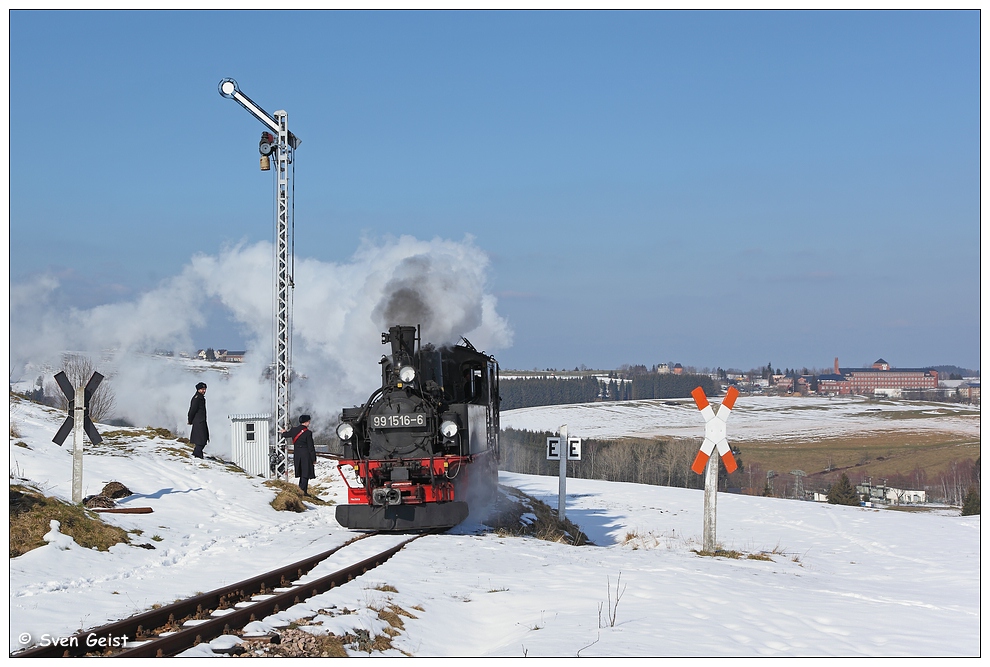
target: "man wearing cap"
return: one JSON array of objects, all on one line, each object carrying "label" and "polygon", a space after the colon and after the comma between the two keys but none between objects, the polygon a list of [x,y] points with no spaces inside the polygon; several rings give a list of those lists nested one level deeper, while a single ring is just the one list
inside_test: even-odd
[{"label": "man wearing cap", "polygon": [[304,496],[308,496],[308,481],[316,476],[315,471],[315,462],[317,457],[314,440],[309,427],[311,419],[310,415],[303,414],[299,418],[299,426],[293,428],[282,433],[282,437],[292,440],[294,452],[293,454],[294,474],[299,480],[299,487]]},{"label": "man wearing cap", "polygon": [[196,385],[196,392],[191,400],[188,416],[188,424],[192,426],[189,440],[194,444],[193,457],[204,459],[203,450],[210,439],[208,427],[205,395],[207,387],[205,383],[201,382]]}]

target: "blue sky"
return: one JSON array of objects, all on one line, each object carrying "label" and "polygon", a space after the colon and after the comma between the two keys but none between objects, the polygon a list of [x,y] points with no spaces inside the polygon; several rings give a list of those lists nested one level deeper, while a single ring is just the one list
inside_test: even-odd
[{"label": "blue sky", "polygon": [[[945,363],[980,368],[980,35],[979,12],[39,12],[10,13],[10,279],[16,285],[49,273],[60,277],[60,305],[81,307],[130,300],[179,272],[194,254],[272,238],[272,183],[257,167],[261,124],[216,91],[225,76],[269,112],[284,108],[302,144],[295,158],[296,256],[345,263],[366,239],[409,234],[421,239],[470,237],[491,259],[488,288],[514,332],[514,344],[498,354],[504,368],[612,367],[673,361],[700,367],[813,366],[858,366],[882,357],[898,368]],[[238,348],[238,331],[219,312],[198,334],[202,346]]]}]

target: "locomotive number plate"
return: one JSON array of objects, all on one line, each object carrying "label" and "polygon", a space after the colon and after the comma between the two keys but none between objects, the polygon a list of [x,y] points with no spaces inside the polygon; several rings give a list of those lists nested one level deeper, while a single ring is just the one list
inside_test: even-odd
[{"label": "locomotive number plate", "polygon": [[404,427],[421,428],[427,426],[426,418],[424,414],[402,414],[400,415],[379,415],[371,417],[371,424],[372,428],[400,428]]}]

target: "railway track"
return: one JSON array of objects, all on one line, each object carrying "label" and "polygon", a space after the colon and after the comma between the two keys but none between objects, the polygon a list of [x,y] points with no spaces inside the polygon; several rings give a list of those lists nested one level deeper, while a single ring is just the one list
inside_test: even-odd
[{"label": "railway track", "polygon": [[250,622],[259,620],[348,582],[383,563],[410,542],[438,531],[432,531],[414,536],[360,561],[323,577],[298,583],[312,569],[341,549],[378,533],[370,533],[351,540],[331,550],[258,576],[69,637],[64,637],[46,646],[38,646],[14,653],[10,657],[72,657],[95,656],[130,657],[169,657],[225,634],[234,634]]}]

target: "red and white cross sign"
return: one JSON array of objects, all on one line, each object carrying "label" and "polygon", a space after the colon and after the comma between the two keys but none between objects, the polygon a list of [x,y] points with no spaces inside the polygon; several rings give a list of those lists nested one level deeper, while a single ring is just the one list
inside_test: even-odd
[{"label": "red and white cross sign", "polygon": [[716,413],[710,405],[702,388],[698,387],[692,391],[692,395],[705,421],[705,438],[691,468],[696,474],[702,474],[712,452],[716,447],[728,473],[732,473],[738,468],[727,441],[726,434],[726,421],[739,393],[735,387],[730,387]]}]

